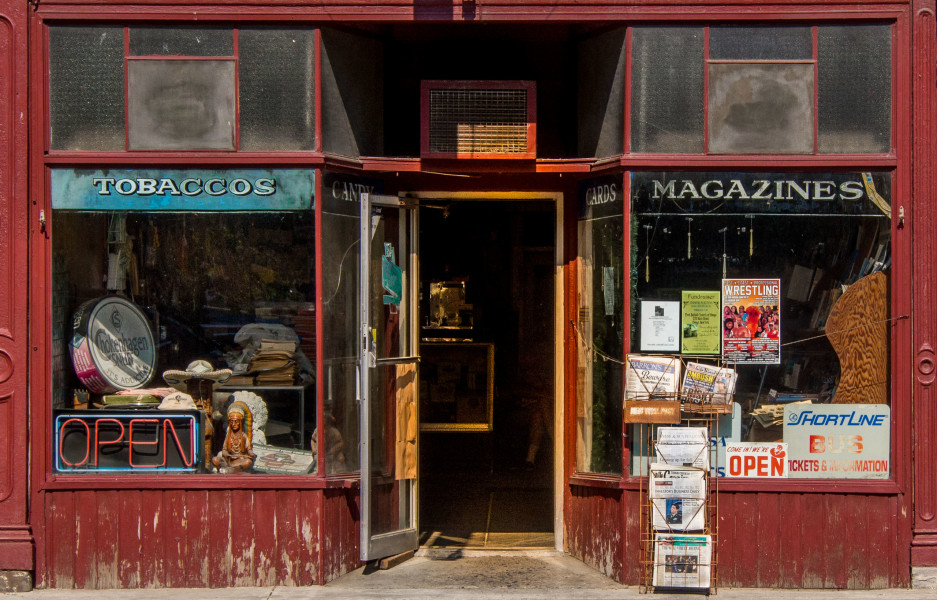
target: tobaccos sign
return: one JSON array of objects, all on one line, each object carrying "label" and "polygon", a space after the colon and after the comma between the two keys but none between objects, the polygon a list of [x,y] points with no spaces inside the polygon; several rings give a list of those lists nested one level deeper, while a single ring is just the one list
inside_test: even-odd
[{"label": "tobaccos sign", "polygon": [[142,169],[54,169],[51,176],[53,208],[79,210],[119,210],[170,211],[189,210],[212,211],[296,210],[313,208],[314,176],[312,169],[251,169],[229,170],[189,169],[164,170]]}]

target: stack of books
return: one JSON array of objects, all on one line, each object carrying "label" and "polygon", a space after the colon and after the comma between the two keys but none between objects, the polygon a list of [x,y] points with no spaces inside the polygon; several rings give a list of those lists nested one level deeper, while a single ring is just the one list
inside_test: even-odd
[{"label": "stack of books", "polygon": [[254,384],[258,386],[280,386],[293,385],[296,376],[297,364],[295,355],[297,343],[288,341],[261,340],[260,348],[253,356],[246,372],[254,376]]}]

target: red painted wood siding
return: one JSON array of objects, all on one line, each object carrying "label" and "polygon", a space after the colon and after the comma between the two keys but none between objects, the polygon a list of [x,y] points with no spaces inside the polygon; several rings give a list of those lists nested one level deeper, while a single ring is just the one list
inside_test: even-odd
[{"label": "red painted wood siding", "polygon": [[[900,496],[888,495],[759,492],[746,493],[720,493],[716,553],[718,587],[811,588],[873,589],[908,586],[909,582],[910,549],[899,540],[898,528],[903,526],[898,516]],[[567,552],[628,586],[641,584],[641,526],[639,519],[640,497],[637,491],[587,487],[573,485],[568,500],[565,536]]]},{"label": "red painted wood siding", "polygon": [[33,538],[28,524],[27,493],[28,430],[24,425],[27,420],[27,362],[28,348],[26,283],[28,275],[28,243],[27,156],[24,150],[27,146],[27,85],[26,68],[27,34],[27,6],[22,2],[0,0],[0,570],[30,570],[33,566]]},{"label": "red painted wood siding", "polygon": [[623,558],[623,514],[621,507],[622,490],[595,488],[573,485],[567,498],[566,511],[564,518],[564,531],[565,549],[573,556],[602,573],[622,582],[622,567],[625,562],[631,562],[631,557]]},{"label": "red painted wood siding", "polygon": [[149,490],[113,490],[51,491],[44,494],[48,542],[39,584],[52,588],[229,587],[262,586],[302,586],[324,583],[358,567],[358,507],[356,490]]}]

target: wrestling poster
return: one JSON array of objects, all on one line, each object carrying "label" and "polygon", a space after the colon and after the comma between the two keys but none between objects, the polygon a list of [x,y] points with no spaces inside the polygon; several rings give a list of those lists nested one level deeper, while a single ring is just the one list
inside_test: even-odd
[{"label": "wrestling poster", "polygon": [[722,284],[722,359],[728,363],[745,364],[780,364],[781,329],[780,316],[780,279],[723,279]]}]

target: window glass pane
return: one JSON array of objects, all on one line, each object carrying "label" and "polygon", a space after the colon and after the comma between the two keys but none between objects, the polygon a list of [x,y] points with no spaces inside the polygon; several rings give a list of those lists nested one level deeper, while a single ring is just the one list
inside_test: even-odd
[{"label": "window glass pane", "polygon": [[124,113],[123,30],[118,27],[49,27],[49,78],[51,133],[51,148],[58,150],[123,150],[125,146]]},{"label": "window glass pane", "polygon": [[661,28],[639,27],[633,29],[632,44],[632,61],[631,152],[643,152],[699,153],[703,151],[703,31],[699,28]]},{"label": "window glass pane", "polygon": [[243,29],[239,32],[239,67],[240,150],[314,150],[315,111],[314,92],[314,72],[315,64],[313,30],[287,30]]},{"label": "window glass pane", "polygon": [[608,178],[583,184],[580,189],[577,314],[577,398],[576,469],[581,472],[622,473],[622,398],[623,300],[623,256],[624,246],[623,195],[620,178]]},{"label": "window glass pane", "polygon": [[709,52],[710,59],[724,60],[813,60],[811,27],[779,27],[775,26],[737,27],[710,27]]},{"label": "window glass pane", "polygon": [[[641,347],[641,301],[685,302],[684,292],[716,293],[710,309],[694,313],[692,328],[685,313],[681,332],[696,331],[692,353],[675,354],[685,366],[692,362],[735,369],[737,379],[733,402],[738,404],[735,420],[720,424],[720,434],[730,441],[787,442],[789,478],[886,478],[889,474],[889,327],[890,221],[886,214],[891,193],[888,173],[635,173],[632,191],[633,272],[638,273],[631,311],[632,333],[630,352],[650,354]],[[723,279],[747,281],[780,279],[779,294],[771,301],[753,299],[728,302]],[[641,465],[642,448],[634,441],[632,470]],[[775,356],[755,354],[759,348],[770,348]],[[854,446],[856,434],[862,436],[863,448]],[[811,447],[810,436],[827,441]],[[741,350],[728,358],[735,346]]]},{"label": "window glass pane", "polygon": [[358,295],[360,264],[360,207],[358,196],[361,190],[374,189],[363,185],[356,187],[352,183],[361,184],[358,180],[331,178],[327,175],[323,185],[324,195],[322,202],[322,236],[323,336],[322,349],[324,366],[325,388],[324,408],[327,425],[326,435],[343,442],[344,452],[335,451],[325,454],[326,473],[352,472],[359,469],[358,445],[359,441],[358,411],[356,385],[356,370],[358,330]]},{"label": "window glass pane", "polygon": [[814,148],[814,69],[812,64],[709,64],[709,152],[812,153]]},{"label": "window glass pane", "polygon": [[[154,446],[137,446],[135,455],[116,442],[110,455],[98,451],[98,459],[118,472],[145,465],[155,472],[168,466],[160,463],[163,451],[179,447],[182,463],[190,456],[193,442],[204,452],[202,462],[168,465],[170,471],[199,472],[247,467],[254,473],[315,473],[314,437],[316,428],[315,375],[315,231],[313,210],[260,212],[124,211],[53,209],[53,408],[73,416],[70,447],[57,454],[57,469],[69,471],[93,470],[84,462],[82,421],[103,414],[127,413],[161,422],[169,403],[179,410],[195,405],[202,409],[202,433],[212,432],[194,442],[184,426],[164,438],[158,428],[138,434]],[[246,445],[231,419],[238,420],[229,410],[235,402],[243,402],[250,412],[253,460],[245,463]],[[119,183],[109,189],[113,195],[129,188]],[[126,436],[131,436],[129,421],[121,417]],[[134,196],[132,202],[147,203],[150,196]],[[165,396],[176,390],[189,394],[169,399]],[[119,427],[108,440],[121,436]],[[238,426],[248,430],[247,418]],[[196,361],[204,361],[203,373]]]},{"label": "window glass pane", "polygon": [[235,115],[235,66],[232,60],[132,60],[128,65],[129,108],[129,147],[133,150],[177,149],[181,150],[234,149]]},{"label": "window glass pane", "polygon": [[142,27],[133,27],[129,29],[130,43],[130,56],[162,55],[167,56],[233,56],[233,31],[229,28],[220,29],[214,28]]},{"label": "window glass pane", "polygon": [[818,120],[819,129],[818,142],[820,152],[850,153],[887,152],[891,149],[891,27],[886,25],[866,25],[862,26],[821,26],[818,33],[819,77]]}]

